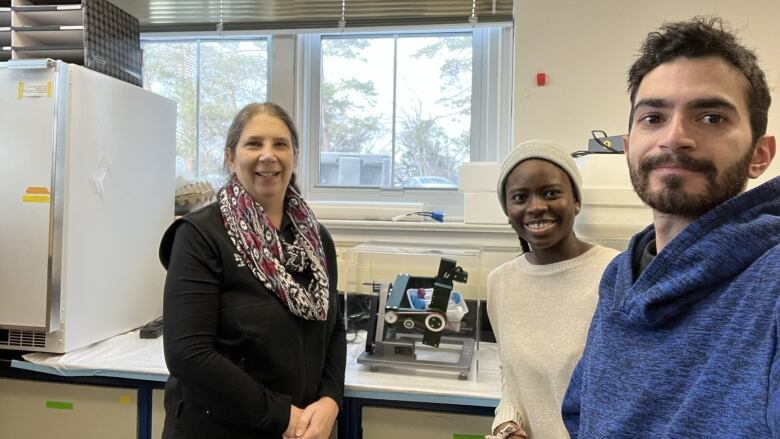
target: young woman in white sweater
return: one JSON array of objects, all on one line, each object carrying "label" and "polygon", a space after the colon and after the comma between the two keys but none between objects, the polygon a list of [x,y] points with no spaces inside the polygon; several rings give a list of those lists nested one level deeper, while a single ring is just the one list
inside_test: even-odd
[{"label": "young woman in white sweater", "polygon": [[581,176],[570,154],[557,144],[544,140],[532,140],[516,146],[503,162],[497,188],[497,195],[510,223],[518,235],[524,253],[494,270],[487,276],[488,314],[500,351],[502,394],[496,413],[491,437],[500,438],[556,439],[569,437],[561,416],[561,405],[572,371],[581,355],[598,296],[598,287],[603,271],[618,251],[582,241],[573,232],[574,219],[582,207]]}]

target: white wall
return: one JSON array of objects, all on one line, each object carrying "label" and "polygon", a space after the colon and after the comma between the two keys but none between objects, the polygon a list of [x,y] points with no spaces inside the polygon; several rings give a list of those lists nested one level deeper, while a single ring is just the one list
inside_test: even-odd
[{"label": "white wall", "polygon": [[[664,22],[690,18],[695,15],[720,15],[738,33],[745,45],[755,50],[772,89],[773,104],[770,110],[768,132],[780,135],[780,28],[777,21],[780,16],[780,2],[772,0],[657,0],[650,2],[618,0],[515,0],[515,50],[514,135],[515,143],[532,138],[550,138],[560,142],[572,150],[585,149],[592,129],[601,129],[612,135],[626,133],[630,105],[626,91],[626,74],[645,36]],[[547,86],[535,86],[536,72],[545,72],[548,76]],[[768,174],[780,176],[780,157],[776,159]]]}]

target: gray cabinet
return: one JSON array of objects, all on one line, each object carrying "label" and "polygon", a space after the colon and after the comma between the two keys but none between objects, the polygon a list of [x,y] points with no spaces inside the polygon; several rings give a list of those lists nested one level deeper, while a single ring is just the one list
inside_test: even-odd
[{"label": "gray cabinet", "polygon": [[11,58],[11,17],[10,0],[0,0],[0,62],[5,61]]},{"label": "gray cabinet", "polygon": [[[55,4],[48,1],[24,0],[12,0],[4,6],[0,0],[0,45],[6,49],[0,52],[0,60],[50,58],[80,65],[136,85],[142,85],[142,57],[140,45],[138,20],[106,0],[64,0]],[[3,15],[9,16],[4,25]]]},{"label": "gray cabinet", "polygon": [[135,439],[137,435],[137,389],[117,388],[9,379],[0,379],[0,438],[47,438],[70,439],[96,438]]}]

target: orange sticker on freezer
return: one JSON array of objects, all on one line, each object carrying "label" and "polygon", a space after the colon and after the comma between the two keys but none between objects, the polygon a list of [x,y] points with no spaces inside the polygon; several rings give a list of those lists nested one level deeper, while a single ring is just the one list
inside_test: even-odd
[{"label": "orange sticker on freezer", "polygon": [[44,194],[49,195],[50,193],[49,189],[46,187],[27,187],[25,191],[26,194]]}]

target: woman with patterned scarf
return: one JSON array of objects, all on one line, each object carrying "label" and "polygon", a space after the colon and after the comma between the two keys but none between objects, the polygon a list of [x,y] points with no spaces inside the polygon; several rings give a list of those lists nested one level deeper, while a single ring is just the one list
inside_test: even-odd
[{"label": "woman with patterned scarf", "polygon": [[293,172],[300,153],[298,135],[290,116],[278,105],[268,103],[247,105],[235,116],[227,135],[224,160],[232,178],[219,192],[216,202],[177,220],[165,233],[160,248],[160,259],[168,271],[164,294],[164,335],[165,357],[170,374],[165,393],[166,418],[163,436],[168,439],[179,438],[328,438],[342,401],[346,351],[345,331],[338,307],[336,257],[333,241],[325,228],[318,223],[297,189]]}]

